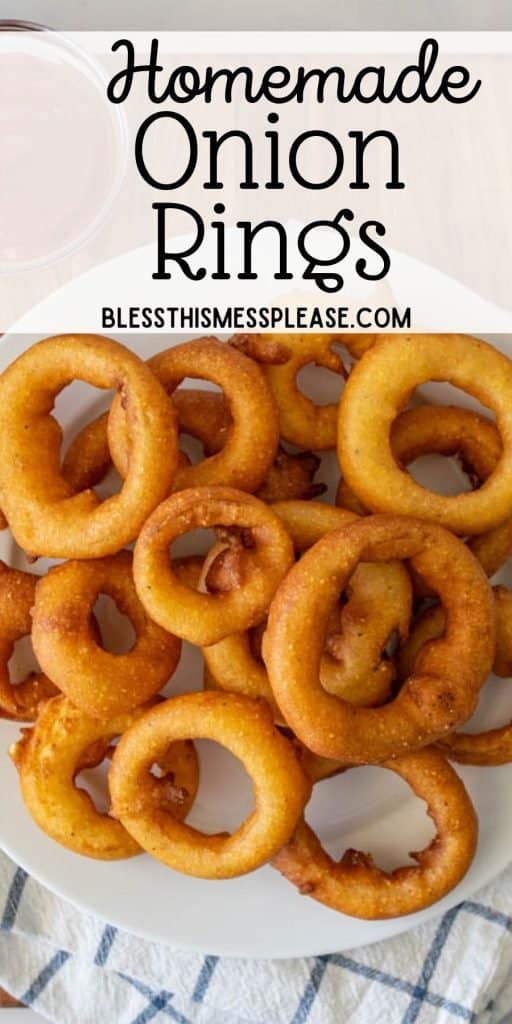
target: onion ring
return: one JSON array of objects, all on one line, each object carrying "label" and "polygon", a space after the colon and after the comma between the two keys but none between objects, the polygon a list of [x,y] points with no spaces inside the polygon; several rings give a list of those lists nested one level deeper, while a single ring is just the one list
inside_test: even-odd
[{"label": "onion ring", "polygon": [[[183,467],[178,471],[174,484],[175,489],[223,484],[247,491],[255,490],[260,486],[275,455],[279,434],[278,414],[269,388],[261,371],[250,359],[214,338],[204,338],[175,346],[152,357],[147,364],[169,394],[187,377],[208,379],[222,388],[228,404],[231,420],[224,445],[221,450],[194,466]],[[126,476],[129,464],[130,440],[121,403],[115,398],[108,419],[108,440],[114,463],[121,476]],[[255,431],[258,437],[258,445],[254,443]]]},{"label": "onion ring", "polygon": [[[347,600],[339,616],[334,613],[320,665],[320,682],[326,691],[356,705],[368,706],[378,705],[388,698],[395,675],[394,662],[382,654],[394,631],[403,640],[407,636],[412,607],[412,588],[408,573],[398,561],[388,563],[359,565],[348,583]],[[296,552],[301,555],[327,533],[339,529],[356,520],[353,514],[318,503],[295,502],[276,503],[272,508],[282,519],[293,541]],[[338,517],[338,511],[343,511],[343,517]]]},{"label": "onion ring", "polygon": [[[107,424],[109,415],[107,411],[96,419],[90,422],[74,437],[67,450],[62,463],[62,471],[63,475],[75,493],[102,483],[113,465],[108,444]],[[178,470],[185,466],[190,465],[190,461],[185,453],[179,449],[177,463]]]},{"label": "onion ring", "polygon": [[[114,813],[141,846],[169,867],[197,877],[210,878],[230,878],[253,870],[270,859],[290,838],[311,792],[311,783],[300,767],[294,748],[276,729],[267,704],[232,694],[208,693],[191,693],[169,700],[148,712],[125,733],[114,754],[110,778]],[[219,743],[240,759],[254,782],[256,808],[233,834],[222,833],[207,835],[164,814],[150,816],[134,804],[141,777],[171,741],[206,737]]]},{"label": "onion ring", "polygon": [[[201,441],[207,455],[214,454],[222,449],[230,424],[229,409],[223,395],[205,390],[179,388],[172,394],[171,399],[178,416],[178,428],[181,433],[185,433]],[[86,425],[72,440],[63,459],[62,472],[75,492],[99,484],[112,466],[107,429],[109,412],[107,411]],[[178,466],[191,465],[184,452],[179,452]]]},{"label": "onion ring", "polygon": [[[221,451],[228,435],[231,419],[228,406],[222,394],[205,390],[179,388],[170,396],[178,414],[179,434],[187,434],[201,442],[206,457]],[[279,445],[274,459],[261,485],[255,492],[258,497],[269,503],[280,500],[316,498],[325,492],[327,486],[313,481],[320,464],[319,458],[311,452],[288,453]],[[112,464],[107,433],[108,412],[85,426],[72,441],[63,460],[62,472],[75,491],[95,486],[102,481]],[[179,469],[191,464],[184,453],[180,452]]]},{"label": "onion ring", "polygon": [[[140,599],[150,616],[165,629],[200,646],[212,644],[233,632],[240,632],[261,622],[277,586],[293,559],[292,543],[280,520],[267,505],[251,495],[224,486],[184,490],[174,494],[156,510],[143,527],[135,546],[133,567],[135,584]],[[243,581],[236,591],[212,595],[197,593],[180,581],[169,562],[168,547],[181,535],[195,528],[214,526],[241,529],[249,534],[252,547],[246,550],[243,560]]]},{"label": "onion ring", "polygon": [[13,653],[15,643],[21,638],[30,635],[32,626],[31,612],[34,602],[37,577],[19,570],[13,569],[0,562],[0,717],[30,722],[36,718],[38,706],[41,701],[56,694],[58,690],[50,680],[42,673],[29,673],[22,682],[15,684],[10,681],[9,668],[9,661]]},{"label": "onion ring", "polygon": [[396,759],[384,762],[382,766],[403,778],[419,798],[426,801],[429,814],[436,826],[437,835],[427,848],[411,855],[418,863],[401,867],[389,872],[379,869],[370,855],[352,849],[346,850],[340,861],[336,862],[326,853],[312,829],[302,820],[290,842],[274,858],[273,865],[303,893],[339,912],[363,919],[386,919],[416,912],[439,900],[456,886],[466,873],[473,859],[477,844],[478,824],[474,809],[464,785],[448,762],[434,749],[426,749]]},{"label": "onion ring", "polygon": [[[401,412],[391,426],[390,441],[393,454],[400,467],[405,468],[421,455],[436,454],[456,457],[472,482],[479,485],[489,477],[496,467],[502,451],[501,439],[494,423],[478,413],[459,407],[423,405]],[[336,504],[362,515],[369,513],[342,478],[340,479],[336,499]]]},{"label": "onion ring", "polygon": [[[111,740],[123,733],[152,706],[146,705],[112,718],[100,719],[87,716],[62,695],[45,702],[34,727],[23,730],[23,737],[11,748],[10,755],[18,770],[23,798],[29,812],[41,829],[62,845],[83,855],[99,859],[110,860],[133,856],[141,852],[140,846],[119,822],[97,810],[89,794],[76,786],[76,777],[82,769],[98,766],[108,753]],[[183,742],[162,747],[159,764],[164,774],[159,779],[148,772],[141,773],[134,805],[152,813],[160,811],[180,819],[187,815],[194,800],[198,784],[198,763],[193,743]]]},{"label": "onion ring", "polygon": [[501,678],[508,678],[512,676],[512,594],[508,588],[501,586],[493,586],[496,614],[496,645],[493,672]]},{"label": "onion ring", "polygon": [[[421,455],[435,453],[458,458],[471,481],[477,484],[484,482],[495,469],[502,451],[500,435],[494,423],[478,413],[459,407],[421,406],[402,412],[394,422],[391,429],[391,448],[398,463],[404,467]],[[512,517],[483,534],[470,538],[468,545],[483,567],[488,576],[492,576],[502,565],[512,552]],[[343,507],[364,515],[368,512],[341,478],[338,488],[336,502]],[[418,591],[424,594],[424,588],[417,586]]]},{"label": "onion ring", "polygon": [[299,762],[303,770],[308,776],[313,784],[335,776],[347,770],[347,766],[331,759],[323,758],[311,752],[298,741],[294,738],[293,742],[298,755]]},{"label": "onion ring", "polygon": [[173,560],[173,566],[174,570],[182,582],[194,590],[198,590],[202,570],[204,562],[204,557],[199,555],[189,555]]},{"label": "onion ring", "polygon": [[500,524],[487,532],[471,538],[467,544],[484,569],[487,575],[491,578],[503,565],[512,553],[512,518],[508,518]]},{"label": "onion ring", "polygon": [[229,636],[215,644],[203,648],[204,666],[203,684],[206,690],[217,690],[240,694],[255,699],[264,698],[271,708],[275,721],[281,724],[283,719],[278,706],[273,696],[265,667],[254,647],[253,630]]},{"label": "onion ring", "polygon": [[[348,600],[334,620],[329,642],[322,656],[320,671],[321,684],[327,690],[354,704],[369,706],[381,703],[389,697],[395,673],[393,662],[383,656],[382,652],[393,632],[397,630],[403,641],[407,635],[412,603],[412,593],[410,579],[404,567],[396,563],[358,566],[350,582]],[[228,636],[218,643],[202,649],[206,665],[205,682],[207,686],[264,698],[270,703],[278,721],[282,720],[261,655],[261,629]],[[350,513],[314,502],[289,501],[273,504],[273,510],[282,520],[293,542],[296,553],[303,553],[329,531],[341,528],[356,518]],[[211,576],[211,563],[203,566],[202,577]]]},{"label": "onion ring", "polygon": [[[161,386],[148,369],[133,353],[118,343],[93,335],[66,335],[46,339],[23,353],[0,377],[0,435],[2,446],[0,469],[0,502],[16,540],[30,554],[64,558],[98,557],[116,552],[135,538],[145,520],[170,489],[175,473],[177,457],[177,436],[175,414]],[[98,387],[119,389],[125,404],[133,444],[129,472],[121,493],[102,502],[91,489],[75,494],[62,474],[60,464],[61,428],[51,414],[55,396],[76,377]]]},{"label": "onion ring", "polygon": [[100,484],[112,466],[112,461],[108,444],[107,428],[108,416],[108,410],[89,423],[74,437],[65,454],[62,463],[62,473],[72,489],[75,493]]},{"label": "onion ring", "polygon": [[[177,410],[180,431],[200,440],[206,455],[215,454],[221,450],[226,441],[231,421],[228,404],[222,394],[204,390],[180,388],[171,395]],[[279,444],[273,462],[269,467],[265,477],[260,486],[256,491],[256,496],[269,503],[277,501],[295,499],[313,499],[324,493],[327,485],[314,482],[314,477],[320,465],[320,459],[310,451],[303,451],[293,454],[286,451]]]},{"label": "onion ring", "polygon": [[279,445],[275,459],[267,474],[263,483],[256,493],[261,500],[273,504],[278,501],[297,500],[313,500],[326,492],[328,486],[321,482],[315,483],[314,477],[321,464],[320,458],[310,451],[302,451],[292,455]]},{"label": "onion ring", "polygon": [[[421,455],[437,453],[448,456],[456,456],[472,482],[480,485],[494,472],[502,452],[500,435],[494,423],[477,413],[464,408],[453,407],[420,406],[401,413],[394,422],[391,429],[391,447],[398,464],[405,467]],[[512,552],[512,518],[509,517],[497,526],[483,534],[471,538],[468,545],[482,565],[488,576],[492,576],[503,564]],[[342,478],[338,487],[336,504],[364,516],[367,511]]]},{"label": "onion ring", "polygon": [[[339,410],[338,456],[343,476],[360,501],[374,511],[416,516],[438,523],[460,534],[479,534],[497,525],[508,517],[512,502],[512,362],[485,342],[460,335],[391,335],[382,337],[354,368],[344,390]],[[495,413],[503,449],[496,468],[478,491],[446,497],[422,487],[400,468],[394,457],[390,441],[391,425],[414,389],[429,380],[447,381],[474,396]]]},{"label": "onion ring", "polygon": [[304,746],[286,726],[279,726],[279,730],[285,737],[291,741],[294,747],[301,766],[310,779],[313,785],[318,782],[342,773],[346,770],[346,765],[340,762],[318,756]]},{"label": "onion ring", "polygon": [[215,454],[221,451],[227,440],[232,420],[229,403],[225,398],[224,394],[204,389],[192,389],[180,387],[172,392],[171,399],[177,411],[180,431],[200,441],[207,456]]},{"label": "onion ring", "polygon": [[376,336],[316,333],[292,334],[283,334],[235,335],[230,343],[262,364],[279,409],[281,434],[288,441],[303,449],[327,450],[336,448],[338,403],[318,406],[297,387],[297,375],[304,366],[311,364],[325,368],[345,378],[347,374],[342,358],[331,348],[334,343],[343,344],[348,350],[357,354],[357,358],[374,343]]},{"label": "onion ring", "polygon": [[[181,649],[180,641],[148,618],[137,596],[132,577],[132,556],[127,550],[99,560],[71,561],[54,567],[37,585],[32,627],[33,646],[39,661],[45,672],[71,700],[87,714],[101,718],[122,714],[143,703],[160,690],[176,669]],[[133,624],[137,637],[134,647],[126,654],[113,654],[103,649],[91,630],[91,614],[95,601],[101,593],[108,594]]]},{"label": "onion ring", "polygon": [[[461,763],[488,766],[502,765],[512,761],[512,721],[503,726],[476,733],[454,732],[437,742],[437,746],[448,757]],[[496,647],[492,672],[500,677],[507,678],[512,675],[512,594],[505,587],[493,587],[496,612]],[[445,633],[445,614],[441,606],[427,608],[418,618],[411,632],[409,639],[399,653],[398,662],[402,678],[413,670],[416,658],[425,643],[436,639]]]},{"label": "onion ring", "polygon": [[[403,517],[373,516],[356,521],[318,541],[289,572],[273,598],[263,645],[263,654],[275,699],[292,731],[314,753],[348,763],[380,762],[433,742],[470,717],[493,660],[495,631],[493,595],[481,567],[463,543],[437,525]],[[359,561],[386,561],[396,557],[409,560],[426,584],[437,591],[447,611],[447,636],[424,649],[413,676],[408,679],[393,701],[379,708],[357,708],[326,692],[319,681],[319,666],[330,612]]]}]

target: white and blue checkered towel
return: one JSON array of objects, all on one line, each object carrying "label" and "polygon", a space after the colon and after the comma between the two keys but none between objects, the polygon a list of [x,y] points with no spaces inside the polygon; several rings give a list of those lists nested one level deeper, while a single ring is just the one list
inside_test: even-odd
[{"label": "white and blue checkered towel", "polygon": [[404,935],[354,952],[285,961],[244,961],[183,952],[136,938],[79,911],[42,887],[0,852],[0,985],[50,1019],[65,1024],[147,1024],[315,1024],[456,1024],[457,1020],[478,1024],[499,1024],[512,1009],[512,867],[484,890],[434,921]]}]

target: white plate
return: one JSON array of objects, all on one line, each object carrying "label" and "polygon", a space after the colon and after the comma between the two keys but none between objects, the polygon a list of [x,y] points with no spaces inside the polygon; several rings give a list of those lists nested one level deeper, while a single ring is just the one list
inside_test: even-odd
[{"label": "white plate", "polygon": [[[32,875],[63,897],[125,930],[183,948],[241,957],[295,957],[343,950],[374,942],[401,932],[446,910],[492,879],[509,862],[512,845],[512,765],[494,769],[461,768],[481,820],[478,854],[466,878],[448,897],[420,914],[383,922],[360,921],[340,915],[301,895],[269,866],[236,880],[218,882],[199,880],[173,873],[146,855],[122,862],[102,863],[77,856],[53,842],[33,824],[20,798],[15,769],[5,753],[18,733],[18,725],[0,721],[0,790],[3,795],[0,823],[0,846]],[[404,783],[382,769],[361,768],[317,785],[308,815],[328,849],[339,854],[347,846],[373,851],[381,865],[388,867],[404,861],[407,850],[420,848],[431,837],[431,825],[420,802],[412,798]],[[251,796],[249,782],[232,758],[210,744],[201,744],[202,781],[191,822],[208,830],[233,827],[248,811]],[[64,426],[75,430],[100,407],[87,386],[75,384],[58,399],[57,414]],[[494,725],[512,716],[512,688],[510,683],[493,682],[488,689],[478,719],[479,725]],[[169,689],[173,693],[199,687],[201,674],[199,654],[189,648]],[[431,460],[426,479],[460,489],[461,482],[454,464]],[[0,369],[36,340],[35,336],[6,335],[0,346]],[[132,337],[132,347],[146,357],[166,344],[162,337]],[[0,535],[0,557],[19,565],[25,564],[7,531]],[[447,387],[429,384],[421,393],[430,400],[447,402]],[[336,381],[314,379],[324,398]],[[335,484],[333,458],[327,460],[325,470]],[[512,343],[501,338],[500,346],[511,353]],[[37,563],[34,571],[43,572],[46,563]],[[458,400],[469,404],[459,392]]]}]

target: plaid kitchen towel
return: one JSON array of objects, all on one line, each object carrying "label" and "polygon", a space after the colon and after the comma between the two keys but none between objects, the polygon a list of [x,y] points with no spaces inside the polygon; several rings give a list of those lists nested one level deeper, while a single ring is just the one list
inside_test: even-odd
[{"label": "plaid kitchen towel", "polygon": [[512,1010],[512,867],[478,894],[433,921],[397,938],[354,951],[286,961],[229,959],[189,953],[139,939],[82,912],[53,895],[0,852],[0,985],[53,1021],[63,1024],[147,1024],[309,1024],[456,1024],[457,1020],[480,1024],[498,1024]]}]

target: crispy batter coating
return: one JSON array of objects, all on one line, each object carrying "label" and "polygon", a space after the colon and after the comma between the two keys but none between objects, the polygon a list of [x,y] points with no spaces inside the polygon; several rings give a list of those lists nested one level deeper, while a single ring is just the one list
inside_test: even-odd
[{"label": "crispy batter coating", "polygon": [[343,345],[354,359],[359,359],[375,342],[379,335],[367,334],[287,334],[235,335],[229,343],[261,364],[274,395],[279,409],[281,434],[288,441],[304,449],[327,450],[336,448],[338,404],[333,402],[324,406],[317,405],[301,391],[297,384],[297,375],[308,363],[327,369],[346,379],[348,373],[342,358],[332,347],[335,343]]},{"label": "crispy batter coating", "polygon": [[[353,369],[340,401],[338,429],[338,458],[345,481],[365,507],[377,512],[417,516],[442,525],[459,534],[480,534],[496,526],[510,515],[512,504],[512,364],[508,358],[483,341],[460,335],[404,335],[382,336]],[[397,463],[392,447],[391,434],[392,424],[416,388],[430,380],[447,381],[472,395],[495,413],[503,450],[494,470],[478,490],[453,496],[443,496],[421,486]]]},{"label": "crispy batter coating", "polygon": [[[407,635],[412,603],[412,588],[407,570],[398,561],[387,564],[358,566],[346,589],[347,602],[334,611],[320,663],[320,682],[326,690],[352,703],[367,706],[380,704],[389,697],[395,672],[393,660],[385,655],[385,646],[396,629],[403,640]],[[202,650],[208,672],[205,676],[206,685],[267,699],[273,708],[277,721],[282,721],[282,714],[275,700],[261,655],[261,630],[234,634]],[[296,554],[301,554],[328,532],[342,527],[356,518],[351,513],[315,502],[290,501],[273,504],[273,510],[282,520],[293,542]],[[226,554],[222,563],[213,548],[209,560],[203,568],[203,576],[208,586],[219,586],[219,562],[225,570]],[[225,589],[238,585],[236,575],[220,580]],[[234,558],[231,548],[227,557]],[[231,560],[230,571],[235,569]]]},{"label": "crispy batter coating", "polygon": [[12,569],[0,561],[0,717],[32,722],[36,716],[39,702],[58,693],[57,687],[42,673],[31,673],[21,682],[15,684],[10,681],[9,661],[13,653],[15,643],[23,637],[30,635],[32,626],[31,611],[34,603],[37,577],[19,570]]},{"label": "crispy batter coating", "polygon": [[[172,398],[178,413],[180,430],[201,441],[206,454],[210,455],[220,451],[226,442],[231,422],[229,405],[223,394],[204,390],[180,388],[173,393]],[[255,493],[263,500],[269,503],[282,500],[315,498],[324,493],[327,485],[321,483],[314,483],[314,477],[320,466],[320,458],[310,451],[303,451],[292,455],[279,444],[273,462],[270,466],[262,483]]]},{"label": "crispy batter coating", "polygon": [[341,762],[326,758],[321,757],[315,754],[303,745],[294,735],[292,731],[285,726],[279,726],[280,730],[293,744],[302,768],[311,780],[314,785],[323,780],[340,774],[346,770],[348,766]]},{"label": "crispy batter coating", "polygon": [[[130,552],[122,551],[116,555],[96,560],[71,561],[54,567],[37,585],[33,617],[32,636],[34,649],[41,665],[51,680],[87,714],[101,718],[122,714],[143,703],[160,690],[175,670],[180,656],[181,642],[150,619],[137,596],[132,576],[132,557]],[[121,612],[128,616],[136,632],[136,641],[131,650],[124,654],[113,654],[102,647],[91,626],[91,615],[96,599],[101,594],[108,594],[116,603]]]},{"label": "crispy batter coating", "polygon": [[177,411],[180,431],[200,441],[207,456],[220,452],[227,441],[232,419],[230,411],[230,404],[223,393],[201,389],[192,389],[180,387],[172,392],[171,399]]},{"label": "crispy batter coating", "polygon": [[[391,429],[391,447],[398,464],[404,468],[421,455],[434,453],[457,457],[474,486],[478,487],[494,472],[502,453],[501,439],[495,424],[482,415],[467,409],[456,407],[419,406],[401,413],[394,422]],[[512,552],[512,518],[510,517],[492,529],[469,540],[469,546],[482,565],[488,576],[492,576],[503,564]],[[336,504],[362,515],[368,512],[342,478],[338,487]]]},{"label": "crispy batter coating", "polygon": [[[18,770],[23,798],[30,813],[41,829],[62,845],[85,856],[107,860],[129,857],[141,852],[139,845],[119,822],[97,810],[89,793],[76,785],[76,778],[81,770],[99,765],[111,753],[110,744],[144,714],[152,705],[148,704],[128,712],[104,718],[93,718],[76,708],[66,696],[58,696],[44,703],[34,727],[23,730],[23,736],[11,749],[10,754]],[[150,773],[151,763],[140,776],[134,805],[148,813],[164,813],[181,820],[188,814],[198,788],[198,760],[193,744],[189,742],[162,745],[160,760],[156,759],[160,769],[160,778]]]},{"label": "crispy batter coating", "polygon": [[[179,434],[187,434],[201,442],[206,456],[211,456],[221,451],[227,440],[231,421],[228,404],[222,394],[205,390],[179,388],[170,396],[178,414]],[[321,460],[311,452],[288,453],[279,445],[274,459],[261,485],[255,492],[261,499],[269,503],[280,500],[316,498],[325,492],[326,484],[313,482]],[[100,483],[112,465],[107,434],[108,412],[85,426],[72,441],[64,457],[62,471],[75,492]],[[190,462],[184,452],[179,452],[179,469],[186,467]],[[174,490],[180,489],[175,482]]]},{"label": "crispy batter coating", "polygon": [[[506,764],[512,761],[512,721],[503,726],[476,733],[454,732],[440,740],[437,745],[447,757],[462,763],[486,766]],[[424,644],[436,639],[444,634],[446,617],[442,606],[432,606],[424,611],[417,619],[411,631],[410,637],[399,653],[398,660],[399,671],[402,679],[414,670],[416,659]],[[492,671],[500,677],[507,678],[512,675],[512,594],[506,587],[498,586],[493,588],[496,616],[496,646]]]},{"label": "crispy batter coating", "polygon": [[262,500],[269,503],[291,500],[313,500],[325,493],[327,486],[321,482],[314,482],[314,478],[320,466],[320,458],[308,450],[293,454],[288,453],[280,446],[273,464],[270,468],[262,485],[257,492],[257,496]]},{"label": "crispy batter coating", "polygon": [[[178,492],[161,505],[143,526],[135,547],[133,570],[138,595],[149,615],[164,628],[193,643],[204,646],[214,643],[233,632],[242,631],[261,622],[275,590],[293,559],[293,545],[280,520],[268,506],[251,495],[226,487],[193,488]],[[192,529],[222,526],[228,530],[241,529],[251,533],[252,545],[243,552],[240,585],[226,593],[200,594],[181,582],[169,561],[169,546],[180,536]]]},{"label": "crispy batter coating", "polygon": [[[146,851],[173,870],[204,879],[229,879],[271,863],[303,893],[341,913],[374,920],[414,913],[446,895],[467,872],[477,845],[477,821],[470,797],[447,759],[478,765],[512,763],[512,723],[476,735],[457,731],[470,719],[489,671],[512,676],[512,593],[487,581],[512,553],[512,362],[488,344],[462,335],[307,334],[237,334],[227,344],[209,336],[174,346],[143,362],[121,344],[93,335],[61,335],[32,346],[0,376],[0,530],[6,521],[30,561],[40,556],[69,559],[40,578],[0,565],[0,716],[34,722],[10,749],[27,809],[46,835],[81,855],[112,861]],[[366,763],[396,772],[426,804],[438,834],[412,865],[381,871],[367,852],[348,849],[338,862],[326,852],[304,816],[314,784]],[[241,760],[253,783],[254,809],[237,829],[210,834],[184,823],[197,795],[200,769],[194,739],[215,741]],[[52,412],[58,394],[75,379],[115,392],[111,408],[81,430],[61,457],[62,431]],[[408,464],[427,452],[457,457],[473,490],[447,498],[420,486],[407,471]],[[201,648],[204,658],[204,690],[165,700],[157,695],[177,667],[182,638]],[[447,381],[485,404],[497,421],[457,406],[406,408],[415,389],[430,380]],[[133,625],[136,641],[128,653],[106,651],[93,607],[100,594],[108,594]],[[339,375],[341,401],[321,407],[301,392],[299,374],[308,363]],[[313,500],[327,489],[315,480],[321,452],[336,448],[342,473],[336,507]],[[17,639],[30,633],[42,672],[13,685],[8,666]],[[171,545],[191,530],[213,528],[217,539],[206,556],[175,557]],[[81,775],[107,761],[110,809],[103,814],[91,799],[101,778]],[[120,494],[102,501],[94,490],[114,465],[121,477]],[[437,594],[441,603],[422,612],[410,628],[413,598]],[[180,435],[199,441],[200,461],[177,449]],[[179,386],[189,378],[209,381],[218,391]]]},{"label": "crispy batter coating", "polygon": [[394,772],[406,781],[416,796],[425,801],[437,831],[435,838],[422,852],[411,854],[418,864],[400,867],[390,872],[379,869],[370,854],[347,849],[338,863],[326,853],[312,829],[302,820],[289,843],[274,858],[273,865],[304,894],[342,913],[365,919],[382,919],[400,916],[421,910],[440,899],[455,887],[466,873],[473,859],[477,844],[478,824],[473,806],[463,783],[445,759],[435,749],[426,749],[383,763],[382,767]]},{"label": "crispy batter coating", "polygon": [[[114,754],[110,778],[114,814],[142,847],[168,866],[187,874],[205,878],[229,878],[249,872],[267,862],[290,838],[311,792],[311,782],[301,768],[294,747],[275,727],[271,713],[265,702],[225,693],[189,693],[169,700],[148,712],[125,733]],[[219,743],[241,760],[253,782],[256,808],[233,834],[222,832],[210,835],[177,821],[173,816],[161,813],[151,815],[133,804],[142,776],[171,741],[205,737]]]},{"label": "crispy batter coating", "polygon": [[[380,762],[430,744],[470,717],[493,661],[495,636],[494,604],[491,590],[482,568],[464,544],[441,527],[411,518],[384,515],[362,518],[320,539],[288,573],[273,599],[262,647],[272,690],[288,725],[306,746],[319,755],[351,763]],[[427,585],[438,592],[447,614],[446,636],[424,648],[414,670],[393,700],[379,708],[355,707],[326,692],[321,684],[319,669],[331,609],[360,561],[387,561],[393,558],[407,559]]]},{"label": "crispy batter coating", "polygon": [[[174,484],[175,489],[222,484],[251,492],[259,487],[273,461],[279,438],[279,423],[278,414],[271,392],[259,367],[247,357],[214,338],[204,338],[175,346],[152,357],[147,364],[169,395],[187,377],[208,379],[222,388],[228,404],[231,421],[222,448],[196,465],[182,467],[178,472]],[[126,475],[129,466],[130,436],[120,400],[115,398],[110,412],[108,424],[109,447],[116,467],[122,476]]]},{"label": "crispy batter coating", "polygon": [[[331,346],[335,343],[343,343],[349,350],[353,344],[356,351],[364,346],[360,336],[350,335],[308,333],[304,334],[279,334],[239,335],[234,337],[231,342],[239,351],[245,352],[262,365],[278,406],[280,419],[280,433],[286,440],[304,449],[323,450],[335,448],[337,431],[337,402],[319,407],[300,390],[297,384],[297,375],[304,366],[311,364],[325,368],[345,378],[347,374],[342,358]],[[375,336],[367,336],[367,344],[371,345]]]},{"label": "crispy batter coating", "polygon": [[[102,337],[89,335],[64,335],[47,339],[25,351],[0,377],[0,503],[16,540],[31,555],[64,558],[95,558],[116,552],[136,537],[145,519],[170,490],[175,473],[177,460],[177,433],[175,412],[162,387],[145,364],[124,346]],[[90,488],[77,494],[62,474],[60,463],[61,429],[52,414],[55,397],[74,379],[83,380],[97,387],[118,390],[125,406],[132,444],[129,472],[120,493],[102,502]]]},{"label": "crispy batter coating", "polygon": [[72,440],[63,459],[62,466],[63,475],[70,485],[74,493],[98,485],[104,478],[112,464],[107,435],[108,412],[105,412],[94,420],[90,421]]}]

